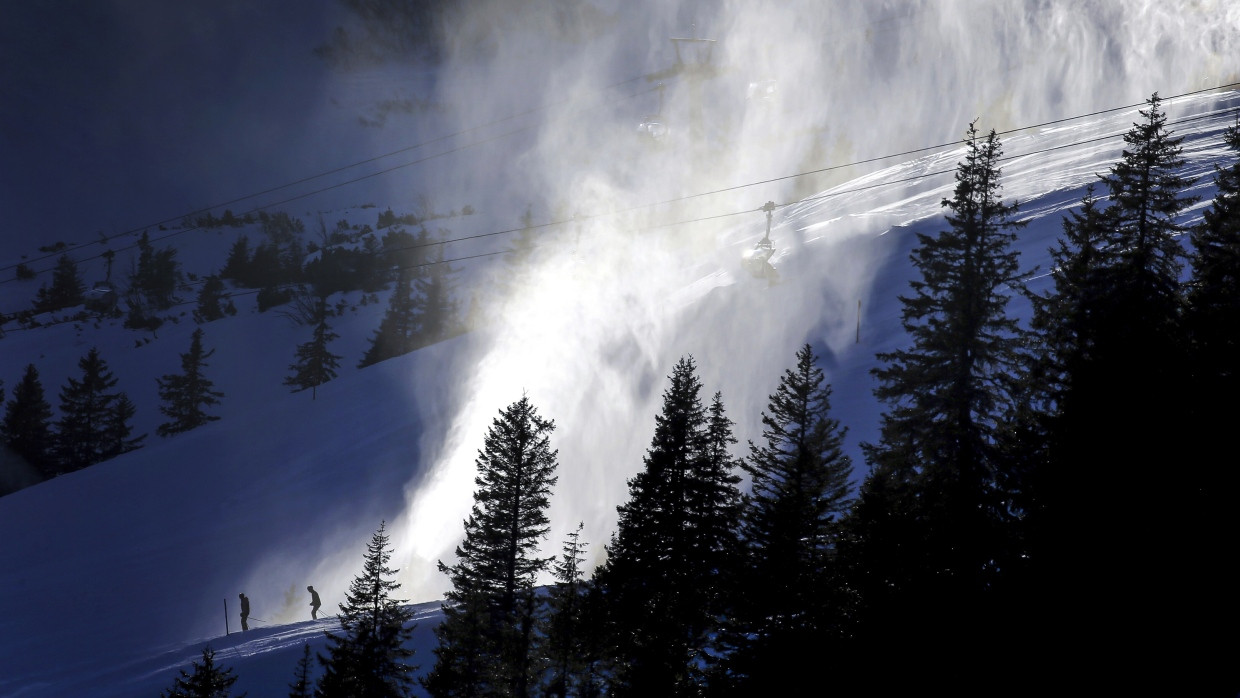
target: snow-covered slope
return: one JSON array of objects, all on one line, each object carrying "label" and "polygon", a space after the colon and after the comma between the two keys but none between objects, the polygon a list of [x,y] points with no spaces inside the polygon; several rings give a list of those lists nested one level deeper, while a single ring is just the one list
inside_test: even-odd
[{"label": "snow-covered slope", "polygon": [[[0,694],[31,697],[156,695],[209,642],[251,696],[282,694],[305,640],[318,650],[331,620],[309,621],[305,585],[314,584],[328,610],[337,606],[375,527],[387,521],[405,597],[418,605],[417,662],[429,669],[437,600],[447,584],[434,562],[451,556],[471,499],[474,455],[495,412],[526,394],[556,426],[561,478],[552,507],[551,550],[581,520],[596,562],[649,440],[667,373],[682,354],[695,356],[706,391],[720,390],[742,443],[757,436],[766,397],[806,340],[821,356],[859,476],[864,468],[858,444],[875,438],[880,407],[871,396],[874,355],[903,343],[898,296],[906,291],[915,236],[942,228],[940,200],[950,194],[959,147],[938,148],[776,183],[772,178],[956,139],[979,108],[982,129],[1019,126],[1140,101],[1149,85],[1107,83],[1091,101],[1074,92],[1043,100],[1005,88],[976,94],[970,81],[925,69],[952,113],[930,113],[931,90],[905,77],[859,96],[860,79],[848,72],[824,95],[812,81],[842,65],[855,46],[840,41],[800,58],[804,81],[784,77],[775,107],[739,107],[723,136],[731,147],[697,149],[684,139],[649,148],[633,139],[631,102],[602,115],[575,107],[548,110],[509,139],[487,132],[457,153],[334,193],[333,203],[310,198],[281,206],[314,227],[318,217],[373,225],[378,210],[413,211],[410,181],[435,189],[439,208],[475,207],[479,214],[450,220],[446,256],[458,261],[463,302],[475,296],[492,311],[490,323],[456,339],[361,370],[354,368],[387,303],[361,305],[352,293],[334,324],[343,371],[312,398],[281,385],[296,346],[310,331],[253,307],[253,296],[239,297],[240,314],[204,326],[210,377],[225,394],[218,422],[176,437],[159,439],[156,377],[176,371],[194,328],[190,313],[152,333],[124,330],[118,321],[67,323],[25,331],[7,323],[0,344],[0,378],[11,389],[27,363],[36,363],[50,403],[88,349],[96,346],[138,408],[136,427],[150,434],[140,450],[0,499],[0,599]],[[1004,191],[1032,220],[1019,239],[1023,265],[1043,273],[1063,214],[1120,153],[1121,135],[1138,116],[1134,107],[1005,134]],[[560,97],[578,106],[584,82],[595,88],[663,65],[621,42],[565,48],[568,59],[507,64],[486,79],[468,62],[447,64],[437,88],[445,103],[475,105],[484,116],[528,86],[536,101]],[[1219,134],[1233,122],[1240,95],[1223,91],[1172,100],[1167,107],[1195,175],[1205,174],[1225,154]],[[959,66],[949,27],[899,20],[897,33],[856,8],[839,17],[904,50],[910,66]],[[494,297],[502,257],[466,258],[506,248],[512,236],[490,234],[514,227],[531,199],[537,222],[577,218],[577,223],[547,227],[530,274],[510,297]],[[764,68],[779,68],[775,49],[754,43],[753,27],[783,26],[783,15],[747,23],[745,9],[715,29],[733,39],[729,63],[744,67],[706,84],[708,101]],[[151,235],[177,247],[186,270],[201,276],[218,270],[238,230],[178,232],[175,227]],[[766,231],[765,201],[777,203],[771,231],[781,282],[771,287],[746,275],[738,260]],[[0,284],[0,309],[27,308],[40,281]],[[235,599],[242,590],[253,600],[254,630],[237,636]],[[892,126],[901,103],[927,125],[901,132]],[[664,110],[689,122],[684,80]],[[1024,50],[1025,69],[1050,75],[1053,58]],[[356,90],[381,92],[401,83],[381,74],[370,82],[354,77]],[[680,17],[651,17],[660,43]],[[528,58],[540,42],[514,41],[512,55]],[[913,30],[938,39],[908,46],[897,39]],[[841,114],[839,122],[804,121],[806,112]],[[389,128],[434,133],[410,117]],[[1209,55],[1237,55],[1224,35]],[[85,268],[88,281],[104,275],[98,259]],[[764,59],[738,63],[742,45]],[[896,63],[868,67],[894,79]],[[1161,79],[1170,67],[1132,72]],[[1178,55],[1172,67],[1196,64]]]}]

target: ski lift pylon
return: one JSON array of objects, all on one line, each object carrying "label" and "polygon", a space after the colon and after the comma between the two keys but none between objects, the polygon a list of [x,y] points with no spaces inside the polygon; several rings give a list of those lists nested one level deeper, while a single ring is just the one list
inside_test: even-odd
[{"label": "ski lift pylon", "polygon": [[660,140],[668,134],[668,128],[662,118],[664,92],[665,86],[661,81],[657,86],[659,94],[659,103],[657,111],[652,114],[648,114],[639,124],[637,128],[639,133],[654,140]]},{"label": "ski lift pylon", "polygon": [[767,213],[767,227],[765,236],[751,249],[746,251],[742,258],[742,265],[756,277],[773,280],[776,275],[776,271],[769,261],[774,252],[774,247],[770,237],[770,233],[772,221],[772,214],[776,207],[773,201],[768,201],[760,210]]}]

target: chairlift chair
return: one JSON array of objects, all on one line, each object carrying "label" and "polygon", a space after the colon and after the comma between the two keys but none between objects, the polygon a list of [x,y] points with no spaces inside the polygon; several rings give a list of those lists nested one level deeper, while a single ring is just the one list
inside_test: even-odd
[{"label": "chairlift chair", "polygon": [[747,98],[750,101],[768,102],[773,101],[778,91],[778,86],[776,81],[772,79],[750,82],[748,87]]},{"label": "chairlift chair", "polygon": [[112,310],[117,304],[119,295],[117,290],[111,282],[107,281],[100,281],[95,283],[92,287],[85,295],[85,305],[91,310],[98,312],[106,312]]},{"label": "chairlift chair", "polygon": [[647,115],[637,127],[638,133],[655,140],[659,140],[666,136],[668,132],[668,127],[660,121],[658,115]]},{"label": "chairlift chair", "polygon": [[638,126],[638,132],[643,135],[657,141],[666,136],[668,132],[668,127],[662,120],[662,116],[665,86],[661,81],[657,87],[659,98],[658,110],[651,114],[646,115]]},{"label": "chairlift chair", "polygon": [[774,270],[769,261],[774,252],[774,245],[768,238],[764,238],[752,248],[742,253],[742,266],[757,278],[769,277]]},{"label": "chairlift chair", "polygon": [[770,238],[771,221],[775,205],[773,201],[766,203],[760,210],[767,212],[767,227],[765,236],[755,244],[753,248],[742,253],[742,266],[756,277],[771,280],[777,279],[777,273],[770,260],[775,250],[773,243]]}]

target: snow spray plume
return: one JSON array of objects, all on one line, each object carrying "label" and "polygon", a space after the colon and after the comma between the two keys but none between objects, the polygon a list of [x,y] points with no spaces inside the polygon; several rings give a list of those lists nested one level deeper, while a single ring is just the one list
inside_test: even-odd
[{"label": "snow spray plume", "polygon": [[[537,224],[536,249],[518,282],[505,286],[480,277],[470,280],[491,301],[480,361],[460,387],[459,408],[441,441],[420,455],[434,470],[410,485],[407,512],[392,530],[409,597],[431,599],[447,587],[434,562],[451,562],[471,503],[475,454],[495,414],[526,393],[544,416],[555,421],[561,475],[551,514],[550,555],[579,520],[593,555],[601,552],[650,438],[668,373],[679,356],[694,355],[707,395],[720,389],[742,443],[759,435],[759,413],[800,343],[812,341],[830,356],[874,349],[854,345],[856,305],[868,295],[874,267],[850,240],[873,239],[895,223],[939,214],[950,173],[931,190],[882,187],[864,196],[869,211],[885,198],[895,202],[887,217],[852,217],[847,196],[783,207],[894,163],[889,161],[795,178],[791,175],[960,139],[975,118],[983,133],[1140,102],[1156,90],[1167,96],[1221,84],[1238,75],[1240,8],[1225,2],[806,2],[535,3],[522,15],[500,1],[469,4],[455,20],[434,97],[480,124],[526,114],[504,124],[519,133],[488,143],[484,159],[446,161],[434,176],[445,192],[498,192],[484,202],[499,227],[515,227],[527,207]],[[782,282],[770,288],[740,270],[739,256],[765,234],[767,200],[781,205],[771,218]],[[450,256],[508,249],[512,237],[455,245]],[[951,172],[959,155],[950,152],[924,164]],[[798,265],[798,255],[812,246],[815,265]]]}]

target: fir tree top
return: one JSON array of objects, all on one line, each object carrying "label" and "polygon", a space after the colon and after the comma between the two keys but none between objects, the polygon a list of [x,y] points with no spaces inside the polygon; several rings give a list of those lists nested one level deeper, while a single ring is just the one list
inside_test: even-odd
[{"label": "fir tree top", "polygon": [[325,633],[328,643],[328,654],[318,656],[326,671],[319,681],[317,694],[323,698],[342,698],[356,696],[380,698],[403,698],[409,694],[417,667],[406,662],[415,652],[405,645],[412,635],[412,612],[403,605],[404,600],[391,597],[400,586],[393,578],[398,570],[388,567],[391,557],[384,521],[370,539],[364,558],[363,572],[352,580],[340,609],[341,634]]},{"label": "fir tree top", "polygon": [[[188,673],[181,669],[171,688],[161,693],[161,698],[229,698],[231,688],[237,679],[231,669],[217,666],[214,661],[215,651],[208,646],[203,649],[201,661],[194,661],[192,665],[193,673]],[[245,698],[244,693],[235,698]]]}]

